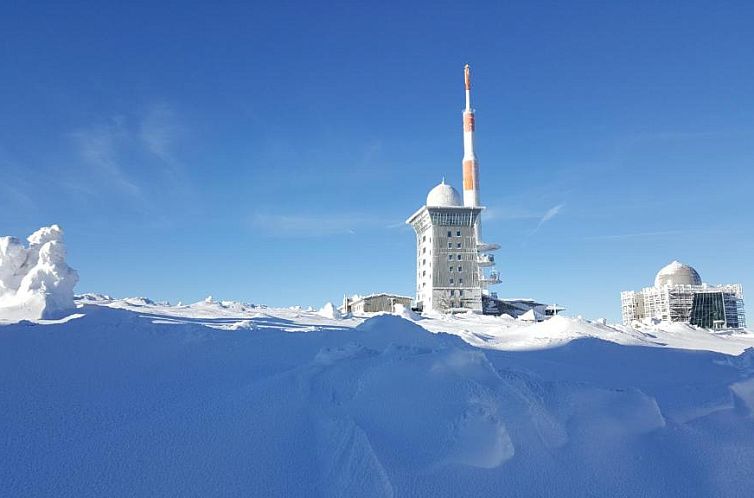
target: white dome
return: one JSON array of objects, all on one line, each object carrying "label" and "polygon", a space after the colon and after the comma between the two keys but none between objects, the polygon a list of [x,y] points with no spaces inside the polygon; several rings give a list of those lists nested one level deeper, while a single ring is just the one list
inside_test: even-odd
[{"label": "white dome", "polygon": [[429,207],[453,207],[462,206],[461,196],[457,190],[443,181],[443,182],[439,184],[430,191],[427,197],[426,205]]},{"label": "white dome", "polygon": [[690,266],[674,260],[673,262],[661,269],[657,274],[655,280],[655,287],[673,286],[680,285],[701,285],[702,281],[700,276],[696,270]]}]

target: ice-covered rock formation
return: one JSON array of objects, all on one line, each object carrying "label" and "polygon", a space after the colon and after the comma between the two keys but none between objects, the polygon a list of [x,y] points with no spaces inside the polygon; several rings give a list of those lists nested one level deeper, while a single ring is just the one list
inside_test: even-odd
[{"label": "ice-covered rock formation", "polygon": [[339,310],[335,307],[333,303],[327,302],[317,313],[321,316],[332,319],[339,319],[343,317]]},{"label": "ice-covered rock formation", "polygon": [[78,280],[78,273],[66,264],[62,229],[57,225],[41,228],[28,237],[28,247],[15,237],[0,237],[0,320],[11,320],[56,318],[75,308],[73,290]]}]

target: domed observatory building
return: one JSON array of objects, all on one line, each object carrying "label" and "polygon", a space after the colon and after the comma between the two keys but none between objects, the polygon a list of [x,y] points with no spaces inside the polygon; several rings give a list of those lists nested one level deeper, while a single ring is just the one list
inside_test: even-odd
[{"label": "domed observatory building", "polygon": [[684,322],[710,329],[741,328],[746,327],[742,288],[740,284],[712,286],[703,283],[699,274],[693,267],[674,261],[657,273],[653,287],[644,288],[640,291],[625,291],[621,293],[623,323],[628,326],[634,321],[651,319],[674,322]]}]

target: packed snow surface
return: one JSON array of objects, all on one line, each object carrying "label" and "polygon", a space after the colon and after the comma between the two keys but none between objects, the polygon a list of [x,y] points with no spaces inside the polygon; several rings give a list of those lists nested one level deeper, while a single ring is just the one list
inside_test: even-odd
[{"label": "packed snow surface", "polygon": [[11,320],[57,318],[74,308],[73,290],[78,280],[78,274],[66,264],[62,230],[56,224],[38,230],[27,238],[28,247],[15,237],[0,237],[0,320]]},{"label": "packed snow surface", "polygon": [[422,317],[408,311],[364,317],[332,317],[329,305],[322,311],[280,309],[209,299],[194,304],[173,306],[143,298],[116,300],[102,294],[80,296],[78,311],[64,319],[26,321],[0,326],[0,455],[0,482],[5,496],[97,496],[170,495],[217,496],[748,496],[754,485],[754,353],[752,333],[712,333],[679,324],[638,330],[562,317],[539,323],[473,315]]}]

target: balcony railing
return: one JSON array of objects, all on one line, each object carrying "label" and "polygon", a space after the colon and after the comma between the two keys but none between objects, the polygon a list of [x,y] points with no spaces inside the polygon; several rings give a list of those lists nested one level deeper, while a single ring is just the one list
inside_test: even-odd
[{"label": "balcony railing", "polygon": [[486,275],[482,274],[479,278],[480,282],[483,283],[490,285],[500,283],[500,276],[498,272],[491,272],[490,274]]},{"label": "balcony railing", "polygon": [[479,266],[484,267],[491,266],[495,264],[495,260],[494,255],[488,254],[480,254],[477,258],[477,262]]},{"label": "balcony railing", "polygon": [[491,252],[500,249],[500,245],[495,243],[481,243],[477,244],[477,250],[480,252]]}]

